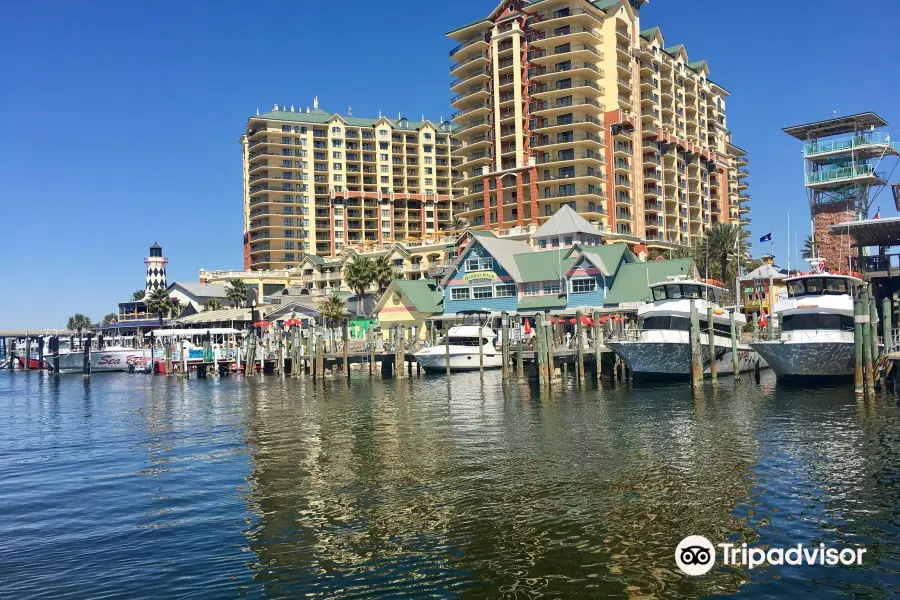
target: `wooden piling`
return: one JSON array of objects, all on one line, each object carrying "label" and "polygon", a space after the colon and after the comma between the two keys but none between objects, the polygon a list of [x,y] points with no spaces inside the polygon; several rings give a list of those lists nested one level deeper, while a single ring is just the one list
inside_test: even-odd
[{"label": "wooden piling", "polygon": [[23,371],[31,371],[30,362],[31,340],[26,331],[26,335],[24,339],[24,350]]},{"label": "wooden piling", "polygon": [[595,376],[598,383],[600,382],[602,370],[601,362],[601,326],[599,322],[599,312],[595,311],[592,314],[593,325],[594,351]]},{"label": "wooden piling", "polygon": [[863,320],[861,312],[862,303],[858,297],[853,303],[854,309],[854,347],[855,355],[854,382],[855,392],[858,397],[864,395],[863,356]]},{"label": "wooden piling", "polygon": [[349,379],[350,375],[349,360],[349,319],[345,318],[343,322],[342,329],[343,355],[343,369],[345,376]]},{"label": "wooden piling", "polygon": [[878,340],[878,320],[876,300],[873,292],[870,296],[869,306],[870,324],[869,322],[870,332],[871,353],[872,358],[873,370],[877,367],[880,351]]},{"label": "wooden piling", "polygon": [[892,305],[890,296],[885,296],[882,301],[882,335],[884,343],[884,354],[887,355],[893,350],[892,345],[893,342],[892,337],[893,322],[892,324]]},{"label": "wooden piling", "polygon": [[584,360],[583,335],[583,322],[582,324],[583,313],[579,309],[576,313],[576,336],[577,340],[576,345],[576,376],[580,384],[583,384],[585,379],[584,372]]},{"label": "wooden piling", "polygon": [[[150,333],[150,359],[151,357],[150,366],[150,372],[155,374],[155,334],[152,330]],[[88,347],[91,344],[87,344]]]},{"label": "wooden piling", "polygon": [[446,323],[444,335],[445,355],[445,370],[448,377],[451,375],[450,363],[449,340],[449,336],[450,324]]},{"label": "wooden piling", "polygon": [[[14,360],[15,338],[6,338],[5,342],[7,358],[7,370],[14,370]],[[75,347],[70,345],[70,348],[73,352]]]},{"label": "wooden piling", "polygon": [[516,367],[517,379],[522,382],[525,378],[524,367],[524,328],[520,326],[517,342],[517,348]]},{"label": "wooden piling", "polygon": [[696,300],[692,299],[690,302],[690,336],[691,358],[691,379],[692,387],[697,388],[702,387],[703,375],[702,350],[700,342],[700,334],[699,315]]},{"label": "wooden piling", "polygon": [[394,377],[398,379],[402,378],[404,374],[403,371],[402,338],[402,326],[398,326],[395,331],[394,340]]},{"label": "wooden piling", "polygon": [[710,360],[710,374],[713,385],[718,385],[717,374],[717,370],[716,349],[715,342],[714,315],[712,306],[707,306],[707,315],[708,335],[707,337],[708,349]]},{"label": "wooden piling", "polygon": [[871,394],[873,390],[874,386],[872,363],[873,359],[871,351],[872,346],[870,340],[871,330],[869,326],[870,321],[869,308],[869,300],[868,291],[863,289],[860,294],[860,312],[859,319],[861,323],[862,333],[862,349],[864,388],[865,394]]},{"label": "wooden piling", "polygon": [[547,362],[547,327],[544,322],[544,318],[542,314],[536,314],[535,319],[535,333],[536,349],[538,353],[538,364],[539,368],[538,375],[539,383],[542,387],[548,385],[548,374],[549,368]]},{"label": "wooden piling", "polygon": [[509,342],[509,314],[504,310],[501,314],[501,340],[502,362],[502,377],[505,382],[509,375]]},{"label": "wooden piling", "polygon": [[188,365],[188,359],[187,352],[185,346],[185,340],[181,338],[180,342],[180,350],[179,354],[180,360],[180,371],[184,377],[189,376]]},{"label": "wooden piling", "polygon": [[373,375],[375,358],[375,334],[374,329],[370,326],[366,333],[369,341],[369,373],[370,377]]},{"label": "wooden piling", "polygon": [[740,373],[739,370],[739,359],[737,347],[737,334],[736,311],[732,310],[730,314],[730,322],[731,354],[732,359],[733,375],[738,382]]},{"label": "wooden piling", "polygon": [[52,354],[52,361],[54,376],[58,377],[59,375],[60,364],[59,363],[59,336],[52,336],[50,340],[50,350]]},{"label": "wooden piling", "polygon": [[40,336],[37,340],[38,348],[38,368],[39,370],[44,368],[44,337]]},{"label": "wooden piling", "polygon": [[[174,335],[172,340],[165,342],[165,353],[164,351],[166,370],[166,377],[172,375],[173,366],[172,363],[172,347],[174,343]],[[98,337],[98,346],[103,343]]]},{"label": "wooden piling", "polygon": [[[90,377],[91,373],[91,335],[89,332],[85,337],[85,341],[83,347],[83,377]],[[151,342],[153,337],[151,336]]]},{"label": "wooden piling", "polygon": [[479,372],[483,377],[484,369],[484,341],[483,326],[479,324],[478,344],[479,342]]},{"label": "wooden piling", "polygon": [[759,338],[759,313],[754,312],[753,315],[752,332],[752,336],[753,340],[757,340],[761,338]]},{"label": "wooden piling", "polygon": [[325,367],[324,362],[325,346],[324,348],[325,341],[323,335],[317,336],[316,351],[316,377],[323,380],[325,379]]},{"label": "wooden piling", "polygon": [[552,384],[555,377],[555,337],[553,331],[553,326],[547,318],[545,321],[546,333],[545,337],[547,354],[547,360],[548,376],[547,381],[548,385],[552,387]]}]

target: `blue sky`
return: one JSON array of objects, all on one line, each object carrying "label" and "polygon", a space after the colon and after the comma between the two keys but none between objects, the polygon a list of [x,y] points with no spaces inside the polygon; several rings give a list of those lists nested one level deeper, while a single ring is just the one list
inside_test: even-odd
[{"label": "blue sky", "polygon": [[[308,105],[317,94],[323,109],[360,115],[397,114],[435,119],[449,115],[448,30],[486,15],[496,4],[491,0],[460,0],[439,4],[406,0],[274,3],[161,1],[148,3],[39,1],[11,3],[4,7],[0,109],[4,142],[0,147],[4,295],[0,299],[0,328],[62,326],[70,313],[83,312],[98,320],[143,284],[143,258],[156,240],[169,258],[169,280],[196,280],[198,268],[241,268],[242,219],[239,139],[248,116],[280,104]],[[691,59],[707,59],[713,79],[732,92],[727,113],[735,143],[750,152],[753,240],[773,229],[779,263],[787,263],[787,215],[801,245],[809,229],[799,144],[780,131],[784,126],[872,109],[900,128],[900,70],[893,59],[892,24],[900,23],[900,1],[883,0],[866,3],[871,34],[850,23],[847,1],[811,0],[700,3],[695,0],[654,0],[642,10],[642,27],[659,25],[668,44],[684,43]],[[877,201],[883,216],[895,215],[888,190]]]}]

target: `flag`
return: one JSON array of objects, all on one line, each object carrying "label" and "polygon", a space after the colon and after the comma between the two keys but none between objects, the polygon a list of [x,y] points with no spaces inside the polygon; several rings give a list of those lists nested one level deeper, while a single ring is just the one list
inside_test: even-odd
[{"label": "flag", "polygon": [[873,218],[876,219],[880,219],[880,209],[878,209],[878,210],[874,216]]},{"label": "flag", "polygon": [[765,308],[761,308],[761,314],[759,320],[759,326],[762,327],[767,327],[767,320]]},{"label": "flag", "polygon": [[524,319],[524,332],[527,336],[527,334],[531,334],[532,330],[530,323],[528,319]]},{"label": "flag", "polygon": [[760,238],[759,242],[768,242],[772,241],[772,233],[770,232]]}]

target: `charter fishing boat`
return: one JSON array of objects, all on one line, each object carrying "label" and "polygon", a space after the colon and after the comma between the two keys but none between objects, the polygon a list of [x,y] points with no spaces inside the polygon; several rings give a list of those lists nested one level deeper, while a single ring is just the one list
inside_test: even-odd
[{"label": "charter fishing boat", "polygon": [[853,375],[855,363],[854,334],[854,299],[858,288],[865,283],[853,274],[817,273],[786,278],[787,298],[777,303],[775,310],[781,328],[778,340],[752,342],[750,346],[768,363],[778,378],[826,377],[849,377]]},{"label": "charter fishing boat", "polygon": [[[414,355],[417,361],[426,372],[446,372],[448,350],[450,371],[464,371],[479,370],[483,361],[483,369],[493,369],[502,367],[502,352],[495,347],[496,334],[487,324],[491,322],[489,316],[483,324],[480,319],[468,319],[466,323],[450,327],[445,337],[439,338],[435,345],[418,351]],[[481,352],[478,346],[482,346]]]},{"label": "charter fishing boat", "polygon": [[[710,359],[715,360],[718,374],[733,374],[731,330],[731,311],[719,305],[723,288],[704,281],[678,278],[671,279],[650,286],[653,302],[638,309],[638,327],[605,344],[621,358],[636,377],[688,377],[691,371],[690,321],[691,301],[695,301],[700,319],[702,357],[705,374],[710,373]],[[737,340],[739,372],[751,370],[765,365],[748,345]],[[714,352],[709,351],[707,313],[710,306],[713,310]],[[736,311],[734,317],[738,332],[746,323],[746,316]]]},{"label": "charter fishing boat", "polygon": [[[90,348],[91,373],[102,372],[124,372],[133,368],[140,369],[150,364],[151,352],[149,348],[135,348],[124,346],[116,345],[106,347],[102,349]],[[67,349],[61,349],[59,359],[59,373],[83,373],[84,352],[80,349],[71,350]],[[44,356],[52,369],[53,363],[52,357]]]}]

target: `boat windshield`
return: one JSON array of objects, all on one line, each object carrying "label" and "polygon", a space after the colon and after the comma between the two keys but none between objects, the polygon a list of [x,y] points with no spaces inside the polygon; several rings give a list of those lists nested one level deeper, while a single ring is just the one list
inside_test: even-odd
[{"label": "boat windshield", "polygon": [[719,289],[695,283],[673,283],[652,287],[653,301],[681,299],[705,299],[719,304]]},{"label": "boat windshield", "polygon": [[850,287],[849,282],[846,278],[830,277],[821,278],[820,277],[795,280],[788,283],[788,294],[791,298],[807,296],[836,295],[845,295],[850,294]]},{"label": "boat windshield", "polygon": [[853,316],[837,314],[821,313],[802,313],[800,314],[788,314],[782,316],[782,331],[820,330],[841,331],[846,331],[850,332],[854,331],[854,320]]},{"label": "boat windshield", "polygon": [[481,339],[481,344],[484,345],[488,343],[485,338],[480,338],[473,336],[461,336],[459,337],[450,335],[450,344],[460,346],[471,346],[475,347],[479,346],[479,339]]}]

